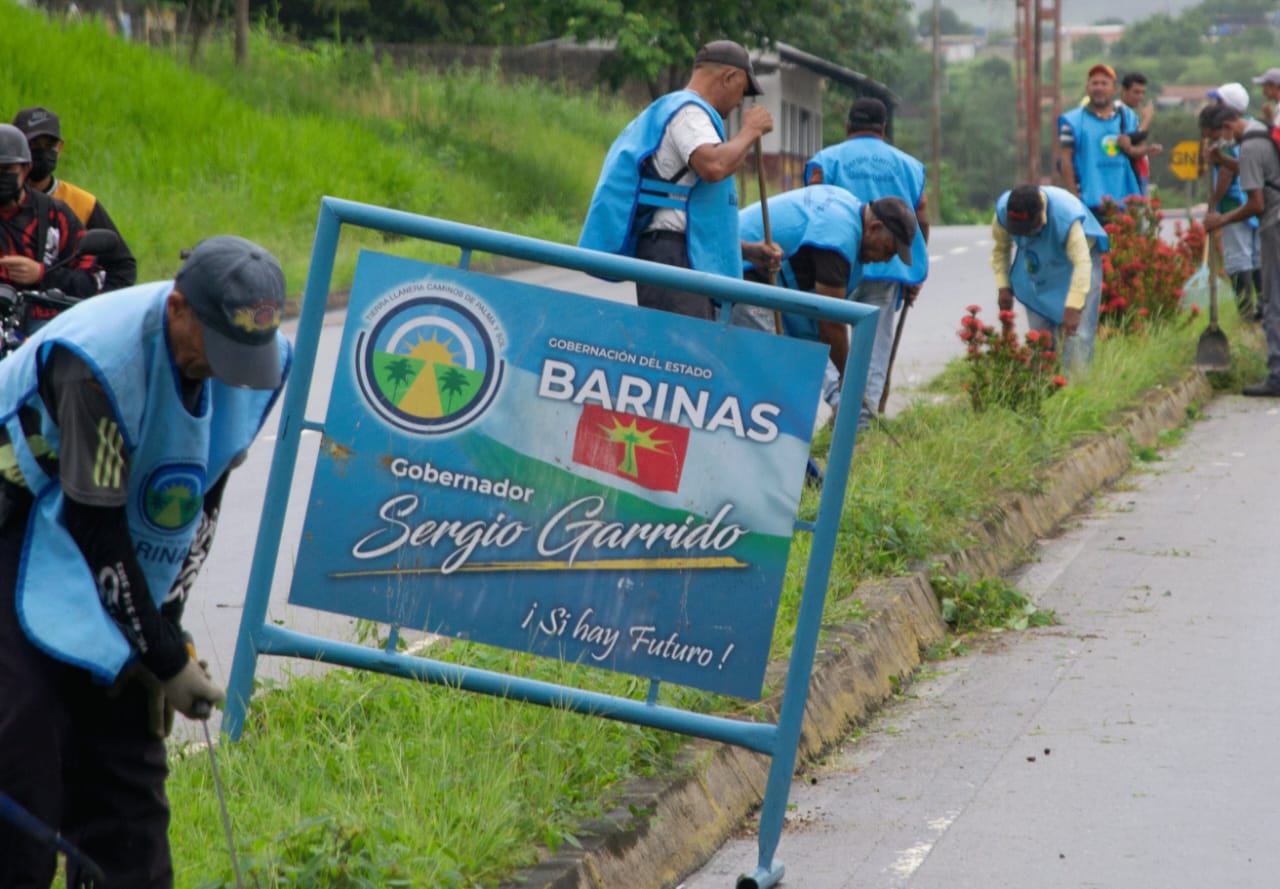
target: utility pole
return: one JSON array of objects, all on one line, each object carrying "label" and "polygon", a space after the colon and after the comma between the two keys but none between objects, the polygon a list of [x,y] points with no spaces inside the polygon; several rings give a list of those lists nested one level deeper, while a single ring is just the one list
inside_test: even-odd
[{"label": "utility pole", "polygon": [[[1041,169],[1042,112],[1048,99],[1055,123],[1062,109],[1061,68],[1061,0],[1017,0],[1015,73],[1017,84],[1018,127],[1021,165],[1024,172],[1024,182],[1040,184],[1043,180]],[[1051,22],[1053,57],[1049,84],[1042,82],[1044,31],[1045,21]]]},{"label": "utility pole", "polygon": [[942,172],[941,165],[941,41],[940,36],[941,0],[934,0],[932,14],[932,103],[931,126],[931,161],[932,175],[930,181],[930,194],[931,216],[938,225],[942,224],[941,179]]},{"label": "utility pole", "polygon": [[237,65],[242,66],[246,64],[248,56],[249,10],[249,0],[236,0],[234,23],[234,58]]}]

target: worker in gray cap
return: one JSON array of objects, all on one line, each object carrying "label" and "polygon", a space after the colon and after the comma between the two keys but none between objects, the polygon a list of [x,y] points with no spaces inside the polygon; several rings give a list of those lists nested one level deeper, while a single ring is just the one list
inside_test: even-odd
[{"label": "worker in gray cap", "polygon": [[[753,260],[778,266],[781,253],[762,244],[739,245],[735,175],[757,139],[772,130],[771,112],[758,104],[745,109],[738,133],[726,140],[723,119],[742,103],[744,96],[759,96],[761,92],[748,51],[734,41],[722,40],[706,44],[696,53],[692,77],[685,88],[659,98],[626,127],[613,144],[605,160],[579,241],[579,246],[700,271],[740,278],[744,249]],[[707,296],[637,283],[637,303],[641,306],[704,319],[715,319],[717,308]]]},{"label": "worker in gray cap", "polygon": [[1280,123],[1280,68],[1273,67],[1256,77],[1252,78],[1253,83],[1262,87],[1262,91],[1267,101],[1262,105],[1261,116],[1268,124],[1275,125]]},{"label": "worker in gray cap", "polygon": [[[267,250],[242,238],[220,235],[197,244],[174,281],[140,285],[70,307],[0,363],[0,549],[0,791],[71,842],[106,874],[100,885],[154,889],[172,888],[164,739],[173,710],[202,719],[225,698],[196,657],[180,621],[188,593],[209,550],[228,473],[241,462],[284,384],[292,350],[278,330],[286,298],[282,268]],[[0,820],[0,885],[10,889],[46,889],[55,876],[54,852]],[[68,862],[68,885],[80,886],[82,862]]]}]

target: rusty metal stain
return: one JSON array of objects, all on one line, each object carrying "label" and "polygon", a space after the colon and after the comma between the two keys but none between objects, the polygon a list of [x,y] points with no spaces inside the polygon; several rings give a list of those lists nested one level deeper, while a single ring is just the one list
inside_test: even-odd
[{"label": "rusty metal stain", "polygon": [[346,468],[350,460],[355,454],[354,450],[338,442],[324,434],[321,439],[320,451],[334,460],[335,473],[341,476],[345,474]]}]

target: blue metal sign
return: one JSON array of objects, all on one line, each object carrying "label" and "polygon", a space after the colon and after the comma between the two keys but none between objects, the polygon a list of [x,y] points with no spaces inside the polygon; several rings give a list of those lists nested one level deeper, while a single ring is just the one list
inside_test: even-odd
[{"label": "blue metal sign", "polygon": [[291,603],[546,655],[746,698],[760,695],[827,354],[823,345],[694,320],[369,252],[360,256],[291,594]]},{"label": "blue metal sign", "polygon": [[[800,522],[794,516],[825,350],[814,344],[613,305],[470,273],[375,255],[362,256],[327,418],[319,423],[306,417],[340,229],[353,225],[460,247],[463,270],[472,250],[707,295],[729,307],[737,303],[851,324],[853,336],[840,394],[846,406],[862,402],[878,312],[870,307],[326,197],[321,205],[295,346],[295,368],[285,393],[228,691],[223,730],[234,740],[242,731],[259,655],[294,657],[380,672],[735,744],[772,757],[760,815],[758,867],[738,879],[738,889],[766,889],[779,883],[786,868],[776,859],[860,412],[842,409],[836,419],[816,521]],[[639,700],[309,635],[268,621],[267,612],[303,430],[324,434],[290,600],[391,623],[420,627],[652,677],[647,696]],[[700,713],[658,704],[660,679],[752,697],[758,694],[792,528],[811,535],[781,709],[776,723]]]}]

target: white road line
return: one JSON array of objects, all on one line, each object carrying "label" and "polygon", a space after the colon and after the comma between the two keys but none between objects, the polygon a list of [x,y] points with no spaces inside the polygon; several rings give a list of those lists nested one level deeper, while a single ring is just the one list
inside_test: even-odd
[{"label": "white road line", "polygon": [[959,815],[959,811],[947,812],[943,817],[931,820],[927,826],[933,837],[902,851],[898,858],[890,868],[895,875],[902,878],[909,878],[925,861],[936,842],[947,830]]},{"label": "white road line", "polygon": [[959,246],[951,249],[949,252],[952,255],[957,255],[965,253],[970,248],[967,246]]}]

